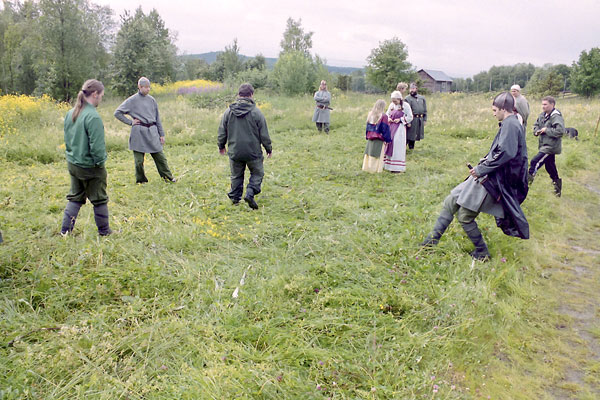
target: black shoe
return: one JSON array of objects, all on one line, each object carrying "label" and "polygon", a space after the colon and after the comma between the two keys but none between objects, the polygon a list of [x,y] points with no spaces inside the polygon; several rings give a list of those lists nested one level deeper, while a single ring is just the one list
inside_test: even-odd
[{"label": "black shoe", "polygon": [[555,193],[555,194],[557,197],[561,197],[562,185],[562,178],[561,180],[560,178],[554,181],[553,180],[553,185]]},{"label": "black shoe", "polygon": [[248,205],[251,209],[258,209],[258,205],[254,199],[255,198],[251,197],[246,196],[245,198],[244,196],[244,200]]},{"label": "black shoe", "polygon": [[487,248],[482,249],[478,249],[476,248],[475,250],[470,253],[470,255],[476,260],[483,261],[487,261],[492,257],[487,249]]},{"label": "black shoe", "polygon": [[114,233],[113,232],[110,228],[107,231],[99,232],[99,235],[102,236],[108,236]]},{"label": "black shoe", "polygon": [[239,204],[240,200],[238,199],[232,199],[231,201],[234,206],[240,205]]},{"label": "black shoe", "polygon": [[423,247],[431,247],[435,246],[439,243],[439,239],[434,238],[430,236],[428,236],[424,241],[420,243],[420,246]]}]

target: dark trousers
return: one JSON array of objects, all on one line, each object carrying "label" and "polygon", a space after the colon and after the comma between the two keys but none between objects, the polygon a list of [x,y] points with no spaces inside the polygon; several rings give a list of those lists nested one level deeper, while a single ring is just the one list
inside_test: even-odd
[{"label": "dark trousers", "polygon": [[231,191],[228,193],[228,197],[234,202],[239,202],[243,193],[244,173],[247,166],[250,172],[250,176],[246,191],[246,197],[252,198],[261,192],[261,186],[264,174],[263,158],[249,161],[238,161],[230,159],[231,181]]},{"label": "dark trousers", "polygon": [[546,170],[553,182],[559,179],[559,177],[555,162],[555,154],[548,154],[540,152],[532,158],[529,170],[529,175],[535,176],[540,168],[544,165]]},{"label": "dark trousers", "polygon": [[329,133],[329,128],[330,124],[328,123],[322,123],[316,122],[316,126],[319,132],[320,132],[323,130],[326,132],[324,133]]},{"label": "dark trousers", "polygon": [[407,140],[407,145],[409,149],[414,149],[415,143],[415,141],[413,140]]},{"label": "dark trousers", "polygon": [[[161,178],[169,180],[173,180],[173,176],[168,166],[167,160],[162,151],[157,153],[150,153],[153,159],[159,174]],[[136,183],[143,183],[148,182],[144,169],[144,161],[145,153],[133,151],[134,155],[135,169],[136,179]]]},{"label": "dark trousers", "polygon": [[95,206],[105,204],[109,201],[106,189],[107,185],[107,172],[105,167],[84,168],[68,163],[68,169],[71,180],[71,186],[67,198],[70,201],[85,204],[87,198]]}]

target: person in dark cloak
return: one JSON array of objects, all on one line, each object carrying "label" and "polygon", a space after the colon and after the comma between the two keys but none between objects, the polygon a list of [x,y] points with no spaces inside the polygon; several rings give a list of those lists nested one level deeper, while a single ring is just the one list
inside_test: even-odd
[{"label": "person in dark cloak", "polygon": [[475,259],[484,261],[490,258],[490,253],[475,220],[479,213],[483,212],[494,216],[498,225],[506,235],[529,239],[529,225],[520,205],[525,199],[528,193],[527,172],[528,163],[526,142],[524,129],[514,112],[514,100],[509,92],[503,92],[494,99],[492,109],[500,127],[486,156],[472,169],[469,164],[470,174],[466,180],[454,188],[446,198],[441,212],[432,230],[421,245],[426,246],[436,245],[453,219],[455,215],[469,238],[475,246],[475,250],[469,254]]}]

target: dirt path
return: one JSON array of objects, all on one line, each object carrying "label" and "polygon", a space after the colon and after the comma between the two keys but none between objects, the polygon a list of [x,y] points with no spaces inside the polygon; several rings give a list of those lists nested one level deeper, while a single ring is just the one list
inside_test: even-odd
[{"label": "dirt path", "polygon": [[559,350],[561,356],[566,360],[558,379],[549,386],[548,399],[600,399],[600,176],[596,176],[588,175],[577,185],[577,190],[587,191],[594,201],[590,203],[571,199],[567,196],[563,197],[564,202],[562,206],[568,209],[578,210],[586,216],[582,225],[578,227],[574,236],[566,239],[562,249],[564,254],[569,254],[562,260],[562,266],[553,271],[549,283],[559,289],[557,293],[559,299],[556,311],[564,322],[556,325],[563,345]]}]

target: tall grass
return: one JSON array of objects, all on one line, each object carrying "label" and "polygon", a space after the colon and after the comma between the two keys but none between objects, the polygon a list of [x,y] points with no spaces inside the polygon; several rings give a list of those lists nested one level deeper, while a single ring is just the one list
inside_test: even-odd
[{"label": "tall grass", "polygon": [[[167,135],[166,156],[179,182],[173,186],[161,182],[150,159],[146,166],[150,184],[135,186],[132,154],[127,149],[128,128],[111,116],[121,99],[108,100],[99,107],[107,132],[111,226],[118,233],[108,238],[97,237],[90,206],[83,207],[72,237],[57,236],[69,180],[61,153],[61,110],[45,111],[55,123],[25,128],[5,137],[11,152],[1,152],[0,225],[6,242],[0,246],[0,341],[11,344],[0,349],[0,399],[67,399],[382,398],[538,398],[544,389],[542,379],[552,379],[557,364],[531,366],[526,361],[537,356],[540,331],[552,336],[550,310],[540,311],[534,302],[545,292],[538,280],[553,256],[547,247],[572,228],[560,223],[570,213],[559,206],[572,197],[585,205],[596,198],[581,191],[576,179],[599,160],[597,139],[591,136],[598,103],[572,99],[557,103],[569,125],[579,128],[580,141],[565,141],[563,154],[556,159],[566,182],[562,200],[552,196],[549,180],[540,173],[524,206],[532,228],[532,240],[524,241],[504,236],[488,215],[478,218],[493,257],[490,263],[473,263],[467,253],[471,246],[460,227],[453,223],[438,247],[424,252],[417,245],[432,226],[446,193],[465,177],[465,161],[475,162],[486,153],[497,129],[488,96],[442,95],[428,96],[429,115],[425,138],[408,157],[407,173],[370,175],[361,172],[366,114],[378,97],[358,94],[338,94],[333,100],[331,135],[319,134],[311,121],[314,103],[310,96],[290,98],[257,92],[256,98],[266,116],[273,144],[273,158],[265,161],[265,178],[258,211],[232,206],[226,196],[229,184],[228,160],[217,153],[216,132],[223,109],[196,108],[182,96],[166,95],[158,100]],[[41,148],[53,155],[48,161],[35,158]],[[528,138],[530,156],[536,153],[535,138]]]}]

